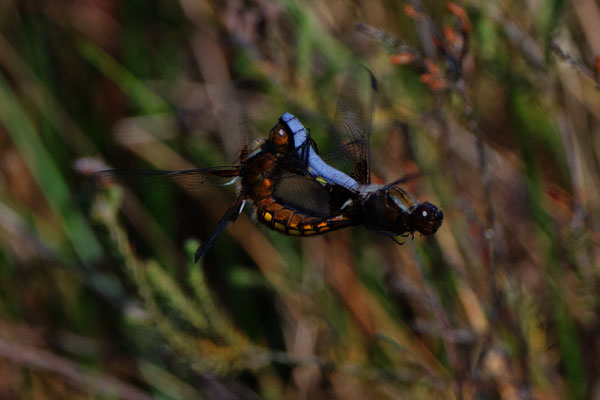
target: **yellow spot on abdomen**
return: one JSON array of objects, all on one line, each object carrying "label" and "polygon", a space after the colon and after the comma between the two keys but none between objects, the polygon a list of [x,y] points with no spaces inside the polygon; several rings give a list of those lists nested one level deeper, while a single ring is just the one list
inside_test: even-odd
[{"label": "yellow spot on abdomen", "polygon": [[281,232],[285,232],[286,230],[285,226],[282,224],[278,222],[275,222],[274,226],[274,230],[275,229]]},{"label": "yellow spot on abdomen", "polygon": [[315,235],[317,232],[314,230],[305,230],[301,233],[304,233],[302,234],[306,236]]},{"label": "yellow spot on abdomen", "polygon": [[288,232],[289,235],[296,236],[300,235],[302,233],[299,230],[295,229],[289,229]]},{"label": "yellow spot on abdomen", "polygon": [[272,214],[268,213],[270,212],[265,212],[265,213],[263,217],[266,222],[271,222],[272,218]]}]

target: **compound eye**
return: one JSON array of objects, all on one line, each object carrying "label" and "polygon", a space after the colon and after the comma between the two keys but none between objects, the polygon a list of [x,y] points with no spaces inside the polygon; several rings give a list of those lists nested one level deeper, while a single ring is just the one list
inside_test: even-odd
[{"label": "compound eye", "polygon": [[419,205],[413,214],[412,221],[416,230],[425,235],[429,235],[435,233],[441,225],[443,218],[443,212],[431,203],[425,202]]},{"label": "compound eye", "polygon": [[288,140],[288,135],[286,131],[282,126],[278,125],[272,131],[271,136],[271,140],[275,143],[279,145],[283,145],[287,144]]}]

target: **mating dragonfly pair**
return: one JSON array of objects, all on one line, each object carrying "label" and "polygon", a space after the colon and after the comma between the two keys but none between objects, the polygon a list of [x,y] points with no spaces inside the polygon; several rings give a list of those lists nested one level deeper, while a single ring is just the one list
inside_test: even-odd
[{"label": "mating dragonfly pair", "polygon": [[[269,137],[253,148],[246,144],[241,150],[238,165],[174,171],[154,171],[148,174],[153,178],[171,180],[189,189],[230,184],[238,180],[241,188],[238,198],[195,253],[196,263],[214,243],[218,236],[235,221],[248,201],[252,203],[258,220],[273,230],[292,236],[312,236],[352,226],[363,225],[379,234],[392,237],[414,235],[415,231],[428,235],[435,233],[443,221],[443,212],[430,202],[416,202],[399,186],[407,179],[401,179],[385,185],[372,185],[370,177],[369,138],[375,94],[377,90],[376,81],[371,71],[363,67],[349,76],[345,81],[340,94],[335,115],[336,140],[340,146],[325,161],[320,157],[308,131],[294,115],[285,112],[269,133]],[[120,175],[121,170],[99,171],[100,176]]]}]

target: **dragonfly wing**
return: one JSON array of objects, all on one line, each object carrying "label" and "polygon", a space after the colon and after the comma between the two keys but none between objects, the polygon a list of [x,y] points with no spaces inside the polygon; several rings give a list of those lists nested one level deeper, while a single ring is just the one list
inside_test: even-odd
[{"label": "dragonfly wing", "polygon": [[[281,204],[292,208],[313,217],[322,218],[329,216],[338,211],[340,206],[354,193],[338,185],[332,186],[323,186],[310,176],[303,176],[291,173],[287,173],[282,175],[276,184],[273,195]],[[335,193],[331,189],[339,189]]]},{"label": "dragonfly wing", "polygon": [[340,185],[350,189],[358,190],[358,183],[352,178],[341,171],[325,163],[318,154],[316,144],[312,139],[307,131],[297,118],[291,114],[286,112],[281,116],[280,121],[285,124],[293,136],[294,140],[294,153],[285,159],[293,161],[291,164],[295,166],[292,170],[302,176],[306,172],[321,182],[325,182],[330,185]]},{"label": "dragonfly wing", "polygon": [[240,174],[241,166],[237,165],[233,166],[227,166],[171,171],[154,171],[119,169],[112,169],[99,171],[94,174],[98,182],[103,183],[110,183],[116,179],[129,185],[145,187],[150,187],[154,189],[160,188],[166,185],[173,184],[177,185],[186,190],[192,190],[204,187],[217,186],[225,186],[233,183]]},{"label": "dragonfly wing", "polygon": [[342,85],[334,119],[335,131],[340,146],[327,160],[335,166],[339,166],[340,170],[348,173],[361,184],[370,184],[369,139],[377,83],[373,73],[364,66],[351,68]]},{"label": "dragonfly wing", "polygon": [[224,231],[237,219],[243,208],[245,201],[243,196],[240,195],[232,207],[228,209],[221,219],[217,224],[209,236],[196,251],[194,257],[194,263],[198,262],[209,249],[211,248],[218,237]]}]

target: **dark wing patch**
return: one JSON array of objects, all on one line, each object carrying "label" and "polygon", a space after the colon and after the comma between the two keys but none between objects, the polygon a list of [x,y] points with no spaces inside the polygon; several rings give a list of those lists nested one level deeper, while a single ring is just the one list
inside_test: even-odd
[{"label": "dark wing patch", "polygon": [[96,181],[102,184],[108,184],[118,180],[127,185],[145,188],[159,189],[173,184],[177,185],[186,190],[192,190],[204,187],[229,185],[239,174],[242,166],[224,166],[218,167],[172,171],[154,171],[119,169],[112,169],[99,171],[94,174]]},{"label": "dark wing patch", "polygon": [[281,204],[315,217],[327,217],[330,213],[330,198],[328,189],[321,185],[311,177],[307,176],[302,176],[291,173],[284,173],[277,181],[273,195]]}]

